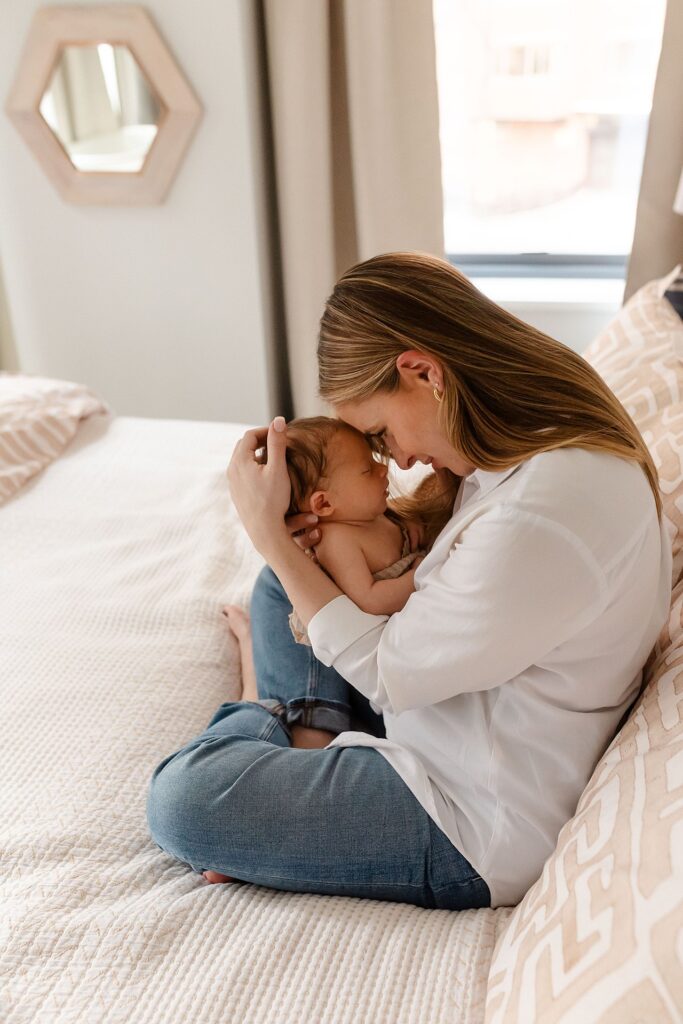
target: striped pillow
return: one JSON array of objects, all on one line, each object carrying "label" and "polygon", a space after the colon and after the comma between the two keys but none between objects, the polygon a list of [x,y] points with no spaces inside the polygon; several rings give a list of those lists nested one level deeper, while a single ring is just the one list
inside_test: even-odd
[{"label": "striped pillow", "polygon": [[0,372],[0,505],[12,497],[27,481],[60,455],[76,433],[81,420],[95,413],[111,413],[110,409],[92,392],[80,384],[60,380]]}]

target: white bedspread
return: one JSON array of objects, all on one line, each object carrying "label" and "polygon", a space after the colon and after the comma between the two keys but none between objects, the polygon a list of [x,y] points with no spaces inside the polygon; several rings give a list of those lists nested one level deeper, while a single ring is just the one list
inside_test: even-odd
[{"label": "white bedspread", "polygon": [[204,728],[217,705],[240,694],[238,651],[219,613],[226,601],[246,604],[261,563],[240,524],[229,499],[225,469],[243,425],[96,417],[83,423],[64,454],[0,509],[0,893],[0,1020],[5,1024],[232,1022],[292,1024],[359,1022],[480,1022],[483,1018],[486,979],[495,939],[510,911],[447,912],[373,900],[287,893],[248,884],[212,885],[156,848],[146,831],[145,798],[150,772],[163,757]]}]

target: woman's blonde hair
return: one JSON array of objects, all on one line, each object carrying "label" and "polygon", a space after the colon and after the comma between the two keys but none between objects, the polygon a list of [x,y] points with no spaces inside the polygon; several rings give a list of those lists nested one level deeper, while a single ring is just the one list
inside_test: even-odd
[{"label": "woman's blonde hair", "polygon": [[[639,463],[649,481],[659,517],[662,510],[656,467],[637,426],[601,377],[580,354],[501,308],[477,290],[467,277],[446,261],[420,252],[395,252],[373,257],[350,268],[337,282],[321,318],[318,350],[320,398],[335,405],[360,400],[378,392],[395,392],[401,379],[395,363],[401,352],[413,349],[436,358],[443,368],[444,388],[438,416],[450,443],[466,461],[486,471],[501,471],[542,452],[572,446],[611,453]],[[433,540],[450,517],[460,478],[447,471],[441,473],[442,485],[424,483],[419,500],[406,499],[402,510],[419,514]]]}]

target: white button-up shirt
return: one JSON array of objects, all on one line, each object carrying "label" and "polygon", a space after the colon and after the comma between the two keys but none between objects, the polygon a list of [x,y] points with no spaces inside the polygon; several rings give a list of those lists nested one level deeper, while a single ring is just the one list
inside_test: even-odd
[{"label": "white button-up shirt", "polygon": [[314,653],[325,665],[332,665],[384,715],[386,739],[355,731],[342,732],[327,747],[370,745],[389,761],[426,811],[490,887],[493,906],[516,904],[538,877],[595,766],[640,687],[643,666],[669,611],[672,567],[671,546],[665,525],[659,523],[648,479],[637,464],[606,453],[566,448],[540,454],[501,473],[475,471],[461,483],[453,514],[415,574],[415,590],[402,610],[390,616],[364,613],[345,594],[328,603],[310,620],[308,631]]}]

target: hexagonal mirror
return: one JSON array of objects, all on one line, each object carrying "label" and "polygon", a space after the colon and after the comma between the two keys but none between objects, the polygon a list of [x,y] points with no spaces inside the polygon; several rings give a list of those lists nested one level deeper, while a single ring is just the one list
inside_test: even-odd
[{"label": "hexagonal mirror", "polygon": [[163,202],[202,116],[202,107],[147,10],[137,5],[108,4],[45,6],[35,11],[4,109],[64,200],[85,204],[150,204]]},{"label": "hexagonal mirror", "polygon": [[162,109],[138,63],[127,46],[99,43],[88,45],[67,45],[62,48],[54,72],[42,97],[39,108],[41,114],[65,150],[75,168],[80,171],[123,173],[136,173],[141,170],[158,130]]}]

